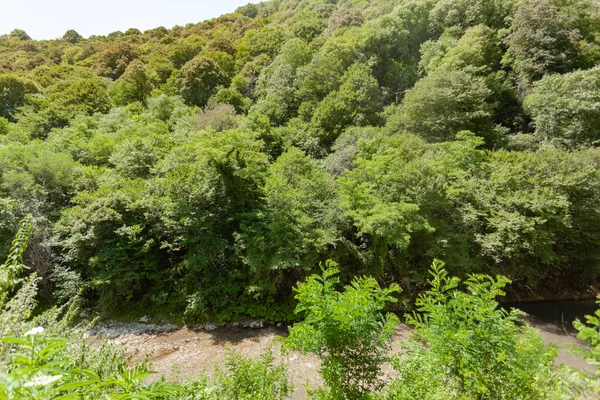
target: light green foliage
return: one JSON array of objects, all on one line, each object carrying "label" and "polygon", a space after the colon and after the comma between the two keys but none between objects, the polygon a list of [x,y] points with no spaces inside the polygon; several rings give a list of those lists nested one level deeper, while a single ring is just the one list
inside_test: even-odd
[{"label": "light green foliage", "polygon": [[290,119],[294,115],[298,105],[294,96],[295,84],[298,69],[308,63],[313,55],[307,43],[300,39],[291,39],[283,45],[279,54],[261,75],[257,84],[257,94],[261,94],[264,96],[256,105],[253,109],[267,116],[274,125],[278,125],[283,123]]},{"label": "light green foliage", "polygon": [[481,24],[483,24],[496,29],[504,27],[507,19],[512,15],[515,5],[515,0],[441,0],[436,3],[430,14],[430,21],[432,28],[439,31],[452,26],[460,26],[464,28]]},{"label": "light green foliage", "polygon": [[232,105],[209,101],[206,107],[198,111],[195,117],[195,126],[200,130],[212,129],[217,132],[220,132],[237,128],[241,125],[242,117],[237,115],[235,109]]},{"label": "light green foliage", "polygon": [[167,96],[163,94],[159,96],[148,99],[148,108],[150,113],[153,117],[165,122],[167,122],[170,127],[174,126],[177,121],[190,113],[188,107],[186,107],[182,98],[178,96]]},{"label": "light green foliage", "polygon": [[440,145],[428,145],[414,135],[400,135],[388,138],[380,138],[364,143],[356,160],[357,167],[340,179],[340,191],[342,205],[364,241],[371,243],[367,255],[369,272],[379,274],[384,273],[386,264],[391,264],[398,273],[398,280],[405,274],[412,274],[411,280],[420,280],[416,266],[429,267],[422,264],[424,254],[435,257],[443,254],[466,267],[469,263],[465,258],[468,244],[460,226],[460,215],[452,211],[452,202],[447,193],[452,187],[453,181],[472,165],[476,165],[482,160],[482,152],[476,149],[483,141],[470,133],[464,132],[456,143]]},{"label": "light green foliage", "polygon": [[[438,68],[447,71],[451,71],[460,70],[476,76],[487,76],[493,71],[499,68],[502,55],[500,48],[500,44],[495,31],[484,25],[477,25],[477,26],[466,29],[461,37],[454,43],[447,39],[451,43],[449,48],[443,49],[449,45],[443,41],[436,43],[430,43],[429,49],[433,48],[437,50],[438,54],[423,54],[423,58],[430,61],[427,63],[423,63],[424,70],[430,73]],[[443,51],[443,55],[438,53]]]},{"label": "light green foliage", "polygon": [[9,297],[10,293],[20,282],[20,276],[24,268],[23,261],[23,257],[33,230],[32,217],[28,216],[21,221],[17,234],[13,241],[7,258],[4,264],[0,265],[0,310],[4,307]]},{"label": "light green foliage", "polygon": [[0,338],[0,342],[13,348],[6,371],[0,374],[0,397],[7,399],[34,398],[39,399],[52,399],[56,398],[73,399],[84,397],[99,397],[104,396],[117,399],[159,398],[177,391],[179,387],[159,381],[147,387],[141,383],[151,374],[143,365],[136,365],[131,368],[124,367],[113,375],[102,378],[91,370],[78,367],[68,356],[67,347],[69,343],[69,339],[48,337],[43,334],[43,328],[37,327],[25,333],[24,338],[6,337]]},{"label": "light green foliage", "polygon": [[253,399],[262,400],[281,400],[290,398],[293,387],[289,381],[286,364],[276,364],[271,350],[269,349],[262,354],[256,359],[251,359],[232,352],[227,355],[227,359],[224,364],[218,367],[214,377],[210,378],[203,374],[198,378],[183,382],[180,389],[175,393],[161,398],[168,400],[249,400]]},{"label": "light green foliage", "polygon": [[[585,315],[585,322],[581,322],[578,318],[573,323],[574,327],[578,330],[578,338],[585,341],[589,347],[587,348],[578,347],[578,353],[582,354],[589,363],[597,368],[598,372],[600,372],[600,308],[592,315]],[[596,302],[600,306],[600,295]]]},{"label": "light green foliage", "polygon": [[72,30],[57,40],[36,41],[20,30],[0,37],[0,254],[6,254],[20,218],[30,212],[43,222],[43,234],[36,236],[31,265],[43,277],[41,295],[50,303],[82,289],[87,302],[102,312],[119,309],[182,313],[189,319],[233,319],[242,314],[274,321],[293,319],[291,287],[328,258],[344,263],[343,282],[365,273],[402,283],[411,294],[421,289],[433,258],[446,259],[455,273],[504,273],[534,297],[544,296],[551,287],[564,287],[566,278],[574,291],[600,275],[598,159],[598,77],[600,14],[593,0],[322,0],[272,1],[250,5],[216,19],[142,32],[134,28],[85,39]]},{"label": "light green foliage", "polygon": [[214,398],[228,400],[282,400],[290,397],[293,387],[289,381],[286,366],[282,364],[275,364],[271,350],[267,350],[256,361],[234,353],[229,354],[225,363],[218,371],[215,378],[215,385]]},{"label": "light green foliage", "polygon": [[25,219],[15,239],[13,249],[7,262],[0,268],[2,280],[0,297],[0,399],[57,399],[100,398],[105,397],[122,399],[157,398],[176,393],[180,387],[160,381],[147,386],[142,382],[150,375],[145,362],[128,367],[128,360],[122,351],[105,343],[98,347],[87,345],[81,328],[72,327],[73,319],[77,312],[76,299],[72,299],[69,308],[52,308],[30,319],[35,306],[38,280],[34,273],[25,279],[13,297],[10,291],[19,281],[19,274],[23,271],[22,257],[27,245],[32,226],[29,219]]},{"label": "light green foliage", "polygon": [[487,101],[492,93],[483,78],[479,78],[461,70],[444,71],[439,70],[418,81],[416,85],[408,91],[398,112],[391,122],[392,129],[407,131],[419,135],[431,142],[438,142],[450,140],[461,130],[469,130],[482,137],[486,138],[489,144],[493,144],[499,132],[493,121],[494,106]]},{"label": "light green foliage", "polygon": [[329,93],[334,90],[340,85],[342,77],[346,69],[354,62],[357,55],[357,50],[355,40],[348,35],[339,35],[334,37],[326,42],[314,56],[308,64],[300,68],[298,72],[298,89],[295,96],[304,101],[315,103],[321,100]]},{"label": "light green foliage", "polygon": [[390,313],[383,315],[382,311],[388,302],[396,302],[395,294],[401,290],[396,284],[384,289],[371,277],[355,278],[342,292],[336,291],[335,286],[339,281],[335,276],[339,271],[335,263],[328,261],[322,275],[312,275],[295,289],[298,302],[296,312],[304,316],[304,320],[290,328],[290,335],[286,340],[287,346],[305,353],[314,353],[320,358],[322,363],[320,371],[328,388],[330,399],[362,399],[369,398],[371,392],[382,386],[380,367],[387,359],[387,353],[397,317]]},{"label": "light green foliage", "polygon": [[[424,342],[431,354],[427,355],[416,345],[411,346],[410,351],[404,356],[412,366],[417,359],[424,364],[418,368],[433,380],[432,387],[439,392],[443,381],[444,396],[472,399],[531,399],[548,398],[555,380],[553,360],[556,355],[555,349],[546,347],[538,332],[531,328],[518,326],[520,311],[513,309],[509,311],[499,308],[496,298],[504,295],[504,288],[509,280],[501,276],[494,278],[482,275],[471,275],[463,283],[464,289],[460,288],[460,279],[449,276],[442,262],[434,262],[431,272],[430,289],[416,300],[417,312],[407,316],[407,322],[414,326],[415,341]],[[403,360],[399,359],[401,374],[392,386],[397,393],[404,393],[424,390],[419,377],[402,365]]]},{"label": "light green foliage", "polygon": [[[595,242],[597,233],[585,227],[589,223],[594,224],[598,217],[596,212],[580,212],[588,205],[598,201],[595,192],[598,179],[598,156],[595,151],[584,151],[576,153],[569,153],[546,147],[535,153],[506,152],[502,151],[490,153],[487,161],[471,177],[465,177],[452,194],[460,208],[463,220],[480,248],[481,255],[501,267],[503,272],[513,278],[527,276],[531,279],[555,270],[573,271],[578,268],[593,268],[596,255],[585,250],[587,243]],[[570,261],[565,264],[565,255]]]},{"label": "light green foliage", "polygon": [[379,125],[382,121],[379,115],[382,109],[382,97],[376,79],[371,76],[370,69],[367,65],[356,63],[350,67],[342,79],[342,83],[338,90],[331,92],[315,109],[311,123],[321,131],[320,138],[323,145],[330,145],[348,125],[360,126],[371,125]]},{"label": "light green foliage", "polygon": [[535,84],[530,95],[526,97],[524,104],[525,108],[532,116],[535,123],[535,134],[539,141],[548,141],[569,147],[586,147],[600,143],[600,68],[595,68],[589,70],[572,72],[567,74],[546,76]]},{"label": "light green foliage", "polygon": [[0,117],[0,135],[7,135],[9,132],[10,127],[9,122],[6,118],[2,117]]},{"label": "light green foliage", "polygon": [[59,208],[65,205],[73,192],[73,182],[78,175],[77,166],[69,154],[53,151],[46,143],[40,142],[27,145],[11,145],[0,148],[0,193],[7,195],[18,201],[22,208],[38,212],[44,212],[48,215],[55,215]]},{"label": "light green foliage", "polygon": [[262,54],[267,55],[271,60],[275,57],[280,47],[284,42],[284,30],[272,25],[268,25],[260,29],[249,29],[239,43],[236,50],[238,57],[238,62],[242,64],[249,61]]},{"label": "light green foliage", "polygon": [[31,137],[45,138],[50,129],[65,127],[76,115],[81,114],[91,115],[97,112],[103,113],[110,110],[110,101],[106,89],[106,84],[98,77],[90,78],[77,78],[66,80],[61,80],[49,88],[45,97],[31,106],[24,108],[18,118],[21,125],[30,132]]}]

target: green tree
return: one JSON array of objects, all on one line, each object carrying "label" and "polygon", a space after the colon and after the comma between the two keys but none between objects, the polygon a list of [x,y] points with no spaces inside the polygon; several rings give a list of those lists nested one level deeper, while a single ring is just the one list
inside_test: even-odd
[{"label": "green tree", "polygon": [[492,93],[486,84],[485,80],[460,70],[454,71],[437,71],[418,81],[416,85],[408,91],[398,112],[390,121],[391,128],[395,130],[402,130],[420,135],[427,140],[433,142],[440,142],[450,140],[461,130],[468,130],[486,139],[487,145],[492,145],[498,138],[499,132],[493,121],[494,105],[488,101]]},{"label": "green tree", "polygon": [[131,44],[124,42],[120,42],[104,50],[98,57],[95,65],[95,69],[98,74],[102,76],[109,77],[114,80],[118,79],[125,71],[130,62],[137,57],[137,51]]},{"label": "green tree", "polygon": [[506,28],[507,20],[513,13],[515,6],[515,0],[443,0],[437,2],[431,11],[430,16],[430,23],[433,29],[441,32],[446,28],[453,26],[459,26],[463,28],[483,24],[495,29]]},{"label": "green tree", "polygon": [[342,79],[342,83],[338,90],[330,93],[315,109],[311,123],[321,131],[321,143],[326,146],[330,146],[344,129],[351,125],[357,126],[378,125],[383,121],[379,114],[382,110],[382,98],[378,83],[371,73],[371,67],[361,63],[355,63],[348,70]]},{"label": "green tree", "polygon": [[63,34],[62,39],[72,44],[75,44],[82,40],[83,38],[79,33],[74,30],[70,30],[66,31],[64,35]]},{"label": "green tree", "polygon": [[15,29],[11,31],[10,36],[18,38],[20,40],[32,40],[32,38],[23,30],[19,29]]},{"label": "green tree", "polygon": [[295,282],[288,278],[289,274],[300,275],[314,268],[318,262],[331,247],[336,246],[340,235],[338,231],[339,219],[334,182],[331,176],[319,169],[315,161],[296,148],[292,148],[283,154],[269,167],[264,186],[264,203],[257,213],[256,218],[248,221],[243,225],[238,244],[246,262],[250,265],[252,275],[258,285],[268,292],[288,293]]},{"label": "green tree", "polygon": [[8,119],[14,122],[20,107],[26,104],[27,102],[28,95],[38,93],[39,90],[34,82],[9,74],[0,75],[0,116]]},{"label": "green tree", "polygon": [[535,83],[530,94],[525,98],[524,103],[525,110],[531,115],[535,124],[535,136],[541,141],[545,140],[571,148],[595,145],[600,142],[600,67],[588,70],[571,72],[563,75],[550,75]]},{"label": "green tree", "polygon": [[424,283],[427,270],[432,259],[443,256],[468,270],[475,267],[470,255],[472,243],[464,227],[460,213],[456,210],[451,194],[457,178],[483,161],[483,152],[477,149],[482,143],[481,139],[468,132],[461,132],[456,141],[435,145],[427,144],[417,136],[405,134],[388,137],[375,136],[372,140],[361,143],[359,153],[354,159],[356,167],[339,178],[341,205],[357,231],[355,242],[365,260],[365,269],[375,276],[392,275],[418,285]]},{"label": "green tree", "polygon": [[554,73],[565,73],[580,67],[585,67],[580,43],[583,39],[582,34],[576,22],[577,16],[586,12],[587,2],[574,2],[582,6],[577,11],[567,7],[561,8],[561,1],[541,0],[529,0],[521,3],[516,9],[506,41],[508,48],[508,54],[512,59],[514,67],[518,73],[522,82],[527,86],[532,82],[541,79],[545,74]]},{"label": "green tree", "polygon": [[140,60],[133,60],[127,67],[122,75],[113,85],[112,93],[119,104],[125,104],[137,101],[145,105],[150,94],[153,88],[153,81],[151,74]]},{"label": "green tree", "polygon": [[212,59],[207,57],[199,56],[185,63],[177,80],[178,84],[178,92],[188,104],[204,107],[207,103],[210,97],[214,95],[218,86],[225,83],[225,78],[217,63]]}]

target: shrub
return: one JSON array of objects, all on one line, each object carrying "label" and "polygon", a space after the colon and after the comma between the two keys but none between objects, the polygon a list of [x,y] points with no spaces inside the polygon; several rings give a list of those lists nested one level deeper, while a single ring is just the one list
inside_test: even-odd
[{"label": "shrub", "polygon": [[258,360],[250,359],[234,353],[230,353],[224,366],[217,372],[215,381],[217,389],[215,399],[234,400],[278,400],[288,398],[291,394],[293,388],[289,382],[286,366],[281,364],[275,365],[271,349],[262,354]]},{"label": "shrub", "polygon": [[321,373],[329,389],[329,393],[322,391],[321,395],[329,396],[335,399],[360,399],[369,398],[371,391],[378,389],[382,386],[380,370],[382,363],[386,361],[394,326],[398,321],[397,317],[390,313],[383,316],[382,312],[387,302],[397,301],[392,295],[401,291],[397,284],[383,290],[374,278],[368,277],[355,278],[342,292],[335,291],[335,284],[339,282],[335,276],[339,271],[333,261],[328,261],[322,275],[312,275],[295,289],[299,303],[295,311],[305,315],[304,321],[296,324],[290,329],[290,335],[285,341],[289,348],[315,354],[322,360]]},{"label": "shrub", "polygon": [[[525,314],[515,308],[508,311],[499,307],[495,297],[504,295],[503,289],[510,281],[501,275],[496,278],[477,274],[471,275],[463,282],[465,291],[459,289],[461,282],[457,277],[449,277],[443,262],[435,261],[431,270],[430,290],[420,296],[416,302],[418,312],[407,316],[407,322],[415,326],[413,343],[409,347],[405,360],[397,364],[400,375],[391,386],[391,398],[406,398],[406,392],[417,396],[424,388],[422,379],[427,376],[431,386],[445,394],[441,397],[476,399],[529,399],[552,398],[552,392],[558,383],[552,363],[557,353],[554,348],[546,346],[536,329],[519,325],[519,316]],[[418,345],[418,341],[426,343],[427,350]],[[417,374],[410,366],[419,365]]]}]

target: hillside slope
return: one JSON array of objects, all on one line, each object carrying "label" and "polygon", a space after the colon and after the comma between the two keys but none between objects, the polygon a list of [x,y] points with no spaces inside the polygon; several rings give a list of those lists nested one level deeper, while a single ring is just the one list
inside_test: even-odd
[{"label": "hillside slope", "polygon": [[43,278],[42,293],[48,303],[62,302],[81,290],[90,304],[107,313],[144,313],[149,309],[185,314],[190,320],[216,316],[225,321],[243,315],[275,321],[293,320],[291,288],[329,258],[339,263],[345,281],[358,274],[371,274],[384,283],[399,282],[409,297],[425,285],[433,258],[444,259],[452,273],[463,276],[475,272],[507,275],[527,297],[549,297],[560,291],[581,290],[600,277],[600,20],[597,4],[588,0],[301,0],[252,3],[211,21],[141,32],[135,29],[84,39],[76,31],[67,31],[61,40],[35,41],[19,29],[0,37],[0,257],[5,257],[20,218],[31,212],[38,224],[28,262]]}]

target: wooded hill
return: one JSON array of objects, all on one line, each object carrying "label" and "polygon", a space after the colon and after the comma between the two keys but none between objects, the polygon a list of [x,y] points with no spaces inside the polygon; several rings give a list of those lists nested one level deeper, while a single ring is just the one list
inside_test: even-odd
[{"label": "wooded hill", "polygon": [[471,272],[506,275],[530,297],[547,295],[549,287],[582,287],[600,277],[600,20],[597,4],[588,0],[339,0],[289,0],[250,4],[214,20],[168,29],[160,27],[143,32],[135,29],[85,39],[72,29],[58,40],[34,41],[22,29],[0,37],[0,260],[6,256],[20,219],[31,212],[37,224],[26,261],[42,278],[41,295],[50,303],[61,302],[82,290],[90,304],[107,313],[154,309],[182,312],[191,320],[216,315],[224,321],[242,314],[277,321],[293,319],[292,287],[330,258],[340,265],[342,282],[356,275],[373,275],[381,284],[400,283],[406,296],[425,285],[432,260],[443,259],[451,273],[462,277]]}]

